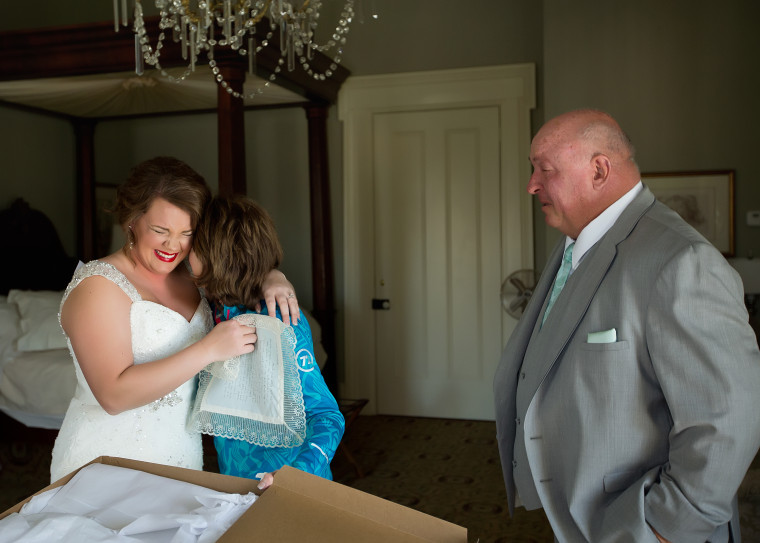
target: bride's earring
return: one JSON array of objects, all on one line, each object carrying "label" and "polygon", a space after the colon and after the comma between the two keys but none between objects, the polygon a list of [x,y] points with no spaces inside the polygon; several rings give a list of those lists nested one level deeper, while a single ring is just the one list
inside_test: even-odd
[{"label": "bride's earring", "polygon": [[132,230],[132,225],[128,225],[129,233],[128,231],[129,250],[132,250],[134,247],[134,243],[133,238],[134,240],[134,234]]}]

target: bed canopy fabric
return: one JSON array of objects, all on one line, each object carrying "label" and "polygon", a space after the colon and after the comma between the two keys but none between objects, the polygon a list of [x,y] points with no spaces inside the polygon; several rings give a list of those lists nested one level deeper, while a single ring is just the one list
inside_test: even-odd
[{"label": "bed canopy fabric", "polygon": [[[182,84],[172,83],[158,75],[134,76],[134,35],[130,32],[114,32],[112,21],[91,24],[0,33],[0,101],[6,105],[68,118],[74,126],[77,146],[78,258],[86,261],[95,257],[95,214],[94,125],[105,118],[216,111],[218,127],[219,194],[246,194],[246,178],[243,112],[250,107],[303,107],[307,117],[309,149],[313,311],[322,328],[322,338],[328,358],[324,376],[331,388],[335,387],[334,277],[332,258],[330,197],[326,137],[327,109],[337,100],[338,90],[350,72],[339,65],[331,78],[320,82],[309,77],[298,64],[292,73],[284,70],[277,75],[276,85],[270,85],[266,92],[253,100],[243,101],[218,88],[206,66],[199,66],[197,72]],[[237,91],[260,87],[277,66],[279,55],[266,47],[257,57],[257,78],[247,75],[247,61],[235,52],[216,50],[215,59],[225,80]],[[185,64],[177,47],[162,51],[162,66],[169,71]],[[322,69],[331,63],[330,59],[318,54],[311,64]],[[263,33],[268,21],[259,22]],[[158,24],[155,17],[148,25]]]},{"label": "bed canopy fabric", "polygon": [[[0,82],[0,100],[74,117],[97,119],[168,113],[215,110],[217,106],[217,86],[209,72],[203,66],[180,84],[173,82],[152,69],[139,76],[132,72],[44,78]],[[303,102],[304,98],[296,93],[283,87],[270,85],[264,94],[245,100],[243,107],[286,106]],[[247,94],[265,83],[263,79],[248,75],[244,87]],[[166,70],[177,78],[184,70],[180,68]]]}]

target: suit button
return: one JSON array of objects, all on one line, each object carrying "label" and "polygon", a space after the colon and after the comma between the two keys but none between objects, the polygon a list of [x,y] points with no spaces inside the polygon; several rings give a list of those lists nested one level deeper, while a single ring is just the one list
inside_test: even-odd
[{"label": "suit button", "polygon": [[516,424],[519,425],[520,425],[520,419],[519,417],[515,419]]},{"label": "suit button", "polygon": [[526,375],[525,372],[521,372],[521,378],[524,379],[525,379]]},{"label": "suit button", "polygon": [[512,461],[513,468],[516,468],[517,466],[517,461],[515,460]]}]

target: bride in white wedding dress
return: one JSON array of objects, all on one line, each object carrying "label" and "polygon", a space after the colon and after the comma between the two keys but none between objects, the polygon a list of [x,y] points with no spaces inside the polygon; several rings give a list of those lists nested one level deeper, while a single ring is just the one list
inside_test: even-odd
[{"label": "bride in white wedding dress", "polygon": [[[128,235],[125,249],[80,267],[64,293],[59,320],[68,340],[77,376],[77,386],[54,446],[51,467],[52,482],[104,454],[202,470],[203,463],[200,433],[188,432],[185,427],[196,386],[196,374],[209,363],[252,351],[256,340],[255,330],[231,320],[214,327],[209,305],[196,288],[184,262],[191,248],[192,233],[210,193],[202,177],[178,159],[159,157],[138,165],[118,192],[115,214]],[[292,286],[278,270],[271,271],[265,289],[268,308],[278,304],[287,324],[290,314],[298,315],[298,306]]]}]

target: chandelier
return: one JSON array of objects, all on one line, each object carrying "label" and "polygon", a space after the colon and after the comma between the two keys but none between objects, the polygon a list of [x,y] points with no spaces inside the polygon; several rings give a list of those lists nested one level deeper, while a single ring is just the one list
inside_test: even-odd
[{"label": "chandelier", "polygon": [[[252,98],[262,93],[284,68],[293,72],[297,61],[309,76],[318,81],[331,77],[341,61],[347,34],[354,15],[354,0],[346,0],[335,27],[322,45],[315,40],[322,4],[322,0],[302,0],[295,2],[284,0],[155,0],[155,6],[160,12],[159,33],[155,46],[151,44],[146,28],[141,0],[135,0],[133,29],[135,33],[135,72],[142,76],[146,64],[154,67],[165,77],[175,82],[181,82],[194,72],[201,53],[205,52],[208,64],[218,84],[236,98]],[[218,47],[228,48],[247,58],[249,74],[255,75],[257,54],[267,47],[279,47],[279,56],[277,63],[265,84],[245,96],[231,87],[224,79],[214,58],[214,50]],[[160,54],[164,45],[167,31],[171,33],[171,39],[180,45],[183,60],[188,63],[184,71],[180,76],[171,75],[160,65]],[[119,25],[128,26],[127,0],[113,0],[115,31],[119,32]],[[318,71],[311,63],[316,52],[331,56],[329,67]],[[273,40],[276,32],[280,40]]]}]

